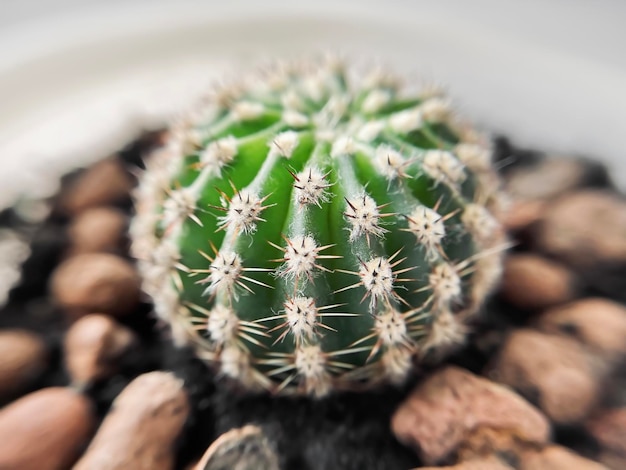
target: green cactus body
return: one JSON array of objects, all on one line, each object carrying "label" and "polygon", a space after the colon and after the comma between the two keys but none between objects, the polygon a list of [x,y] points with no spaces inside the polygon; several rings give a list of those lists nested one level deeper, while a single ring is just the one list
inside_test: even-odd
[{"label": "green cactus body", "polygon": [[290,66],[279,65],[237,88],[223,89],[170,131],[167,143],[151,157],[136,193],[137,214],[132,225],[133,250],[158,314],[170,324],[176,340],[194,345],[199,355],[248,388],[323,396],[331,391],[367,387],[382,382],[402,382],[415,361],[464,341],[466,319],[477,311],[499,275],[503,235],[492,213],[498,199],[497,180],[491,167],[489,148],[474,131],[459,122],[443,96],[433,92],[407,97],[393,78],[378,71],[354,86],[342,65],[332,61],[323,64]]}]

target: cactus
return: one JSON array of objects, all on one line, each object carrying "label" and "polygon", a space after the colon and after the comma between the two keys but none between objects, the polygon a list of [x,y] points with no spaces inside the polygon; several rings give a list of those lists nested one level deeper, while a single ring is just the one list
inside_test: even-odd
[{"label": "cactus", "polygon": [[402,382],[415,364],[464,341],[467,319],[477,312],[500,274],[503,233],[492,214],[500,200],[487,142],[451,110],[448,98],[433,88],[411,95],[403,91],[397,79],[378,69],[362,78],[351,76],[341,62],[331,59],[310,64],[275,64],[235,86],[220,88],[170,129],[166,143],[149,158],[135,195],[137,213],[131,227],[132,247],[144,280],[144,289],[154,300],[156,313],[171,326],[174,338],[195,348],[199,357],[250,390],[305,394],[321,397],[334,390],[362,389],[386,382]]}]

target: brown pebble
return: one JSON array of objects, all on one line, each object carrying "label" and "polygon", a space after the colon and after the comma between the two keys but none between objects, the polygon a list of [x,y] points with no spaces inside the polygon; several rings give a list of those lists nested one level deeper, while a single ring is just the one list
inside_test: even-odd
[{"label": "brown pebble", "polygon": [[109,254],[83,254],[69,258],[56,268],[52,275],[51,282],[51,291],[55,299],[73,319],[89,313],[102,313],[118,316],[128,313],[134,309],[140,299],[140,279],[135,269],[130,263],[117,256]]},{"label": "brown pebble", "polygon": [[626,469],[626,407],[618,408],[604,410],[591,418],[585,425],[586,430],[590,433],[600,446],[599,460],[611,468],[618,469]]},{"label": "brown pebble", "polygon": [[616,302],[600,298],[588,298],[551,309],[543,313],[536,321],[536,327],[548,333],[559,334],[572,337],[584,345],[590,350],[606,361],[616,363],[626,356],[626,307]]},{"label": "brown pebble", "polygon": [[575,188],[580,184],[584,176],[585,168],[581,161],[568,157],[551,157],[529,167],[521,167],[513,172],[506,178],[505,187],[508,193],[516,200],[548,200]]},{"label": "brown pebble", "polygon": [[514,201],[509,209],[503,216],[502,222],[505,229],[510,232],[517,233],[527,230],[540,220],[547,203],[541,200],[534,200],[530,201]]},{"label": "brown pebble", "polygon": [[600,397],[602,386],[598,376],[600,371],[595,369],[590,358],[580,345],[572,339],[548,334],[528,329],[518,329],[508,336],[489,375],[493,379],[513,388],[536,404],[550,419],[560,424],[573,424],[581,421],[592,411]]},{"label": "brown pebble", "polygon": [[279,460],[274,449],[260,427],[248,425],[241,428],[231,430],[221,435],[207,450],[200,461],[196,466],[194,470],[276,470],[280,469]]},{"label": "brown pebble", "polygon": [[128,221],[126,215],[121,211],[112,207],[96,207],[98,208],[88,209],[81,213],[72,220],[68,228],[68,233],[70,241],[70,254],[102,252],[117,253],[121,252],[124,247],[125,243],[124,237]]},{"label": "brown pebble", "polygon": [[530,451],[522,455],[519,460],[519,470],[610,470],[602,464],[585,458],[576,454],[572,451],[563,447],[555,445],[551,445],[539,451]]},{"label": "brown pebble", "polygon": [[24,390],[38,378],[46,369],[48,362],[48,350],[42,338],[36,334],[25,330],[2,330],[0,334],[0,401],[12,398],[19,392]]},{"label": "brown pebble", "polygon": [[90,208],[114,204],[128,198],[134,184],[132,179],[120,160],[116,158],[109,158],[100,161],[86,169],[61,192],[58,203],[59,210],[67,215],[74,216]]},{"label": "brown pebble", "polygon": [[181,380],[167,372],[156,371],[144,374],[133,380],[117,397],[89,447],[73,470],[172,470],[175,458],[175,444],[189,413],[188,399]]},{"label": "brown pebble", "polygon": [[439,466],[435,467],[420,467],[414,470],[515,470],[515,468],[505,463],[501,460],[494,456],[487,456],[463,461],[455,465],[442,467]]},{"label": "brown pebble", "polygon": [[571,265],[581,268],[606,263],[626,263],[626,201],[620,196],[612,192],[597,190],[587,190],[569,194],[553,202],[547,209],[538,226],[535,243],[539,249],[560,259]]},{"label": "brown pebble", "polygon": [[98,380],[109,377],[117,371],[117,360],[129,349],[136,339],[132,331],[118,323],[110,317],[102,314],[91,314],[77,320],[69,329],[65,335],[64,346],[65,364],[74,385],[80,387],[90,384]]},{"label": "brown pebble", "polygon": [[471,460],[480,457],[485,457],[495,455],[507,455],[516,456],[528,449],[537,447],[537,443],[528,442],[520,439],[505,428],[495,428],[482,426],[471,431],[467,436],[457,452],[457,458],[461,461]]},{"label": "brown pebble", "polygon": [[540,412],[518,395],[502,386],[454,366],[449,366],[432,375],[416,388],[392,416],[392,429],[398,440],[416,449],[424,463],[431,465],[437,463],[456,450],[475,429],[483,426],[508,430],[523,441],[543,443],[548,439],[550,431],[549,423]]},{"label": "brown pebble", "polygon": [[503,298],[519,308],[531,310],[542,309],[568,302],[575,297],[575,279],[572,273],[566,268],[556,263],[536,255],[528,254],[513,254],[506,259],[501,290]]},{"label": "brown pebble", "polygon": [[72,465],[88,441],[95,424],[95,419],[92,412],[92,405],[86,397],[68,388],[55,387],[43,389],[29,394],[0,410],[0,469],[66,470]]}]

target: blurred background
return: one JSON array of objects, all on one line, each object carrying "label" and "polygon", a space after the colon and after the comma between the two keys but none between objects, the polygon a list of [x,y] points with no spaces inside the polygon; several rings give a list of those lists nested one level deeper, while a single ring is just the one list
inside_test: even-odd
[{"label": "blurred background", "polygon": [[417,1],[319,0],[304,3],[284,0],[244,1],[102,0],[0,0],[0,207],[10,203],[21,192],[42,196],[55,190],[57,177],[74,165],[92,161],[109,154],[142,129],[157,127],[175,112],[185,108],[210,82],[247,65],[276,56],[291,57],[331,50],[364,61],[381,62],[408,76],[430,79],[447,86],[461,110],[487,130],[507,134],[517,143],[560,153],[592,156],[610,162],[619,185],[626,186],[626,158],[623,141],[626,131],[626,76],[625,33],[626,3],[616,0],[528,0],[524,1],[478,0]]}]

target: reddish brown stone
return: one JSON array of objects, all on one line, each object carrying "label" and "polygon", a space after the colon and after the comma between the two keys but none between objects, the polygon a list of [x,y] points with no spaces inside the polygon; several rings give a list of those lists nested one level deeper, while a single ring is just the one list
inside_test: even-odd
[{"label": "reddish brown stone", "polygon": [[489,375],[496,380],[513,388],[536,403],[553,421],[563,424],[580,422],[591,412],[599,400],[602,386],[597,375],[599,371],[593,368],[591,359],[579,344],[571,339],[527,329],[520,329],[513,332],[507,339]]},{"label": "reddish brown stone", "polygon": [[2,330],[0,334],[0,400],[12,398],[39,377],[46,367],[48,362],[48,353],[47,348],[42,338],[35,334],[24,330]]},{"label": "reddish brown stone", "polygon": [[130,347],[135,341],[135,337],[132,331],[118,323],[109,316],[97,314],[91,314],[77,320],[67,331],[64,342],[65,361],[66,367],[75,386],[83,386],[112,375],[117,369],[117,361]]},{"label": "reddish brown stone", "polygon": [[505,263],[504,275],[501,290],[502,296],[512,304],[522,309],[542,309],[567,302],[573,299],[575,295],[575,279],[573,275],[567,268],[544,258],[530,254],[515,254],[508,257]]},{"label": "reddish brown stone", "polygon": [[121,211],[112,207],[99,207],[86,210],[73,219],[69,226],[68,231],[71,245],[70,250],[71,254],[102,252],[118,253],[124,248],[124,236],[128,221],[126,215]]},{"label": "reddish brown stone", "polygon": [[626,202],[622,197],[612,192],[596,190],[586,190],[569,194],[553,202],[546,210],[537,231],[536,243],[539,249],[577,267],[586,267],[603,263],[626,263]]},{"label": "reddish brown stone", "polygon": [[259,426],[248,425],[241,428],[233,429],[223,434],[211,444],[200,461],[193,469],[198,470],[217,470],[226,469],[249,470],[279,470],[280,466],[278,457],[275,450]]},{"label": "reddish brown stone", "polygon": [[57,267],[51,277],[51,289],[53,297],[66,311],[73,319],[89,313],[103,313],[117,316],[126,314],[133,310],[139,301],[140,295],[140,278],[133,266],[122,258],[109,254],[84,254],[69,258]]},{"label": "reddish brown stone", "polygon": [[510,174],[506,179],[505,185],[508,193],[516,200],[548,200],[574,189],[579,186],[584,176],[585,166],[578,160],[568,157],[550,157],[535,165],[527,167],[520,167]]},{"label": "reddish brown stone", "polygon": [[442,467],[439,466],[435,467],[419,467],[419,470],[516,470],[515,468],[510,466],[494,456],[488,456],[486,457],[481,457],[463,461],[455,465]]},{"label": "reddish brown stone", "polygon": [[479,457],[485,457],[495,455],[518,455],[529,448],[536,448],[538,444],[521,439],[507,428],[495,428],[482,426],[471,431],[464,440],[457,453],[457,457],[459,461],[464,461],[473,459]]},{"label": "reddish brown stone", "polygon": [[610,470],[603,465],[580,456],[576,454],[572,451],[560,446],[552,445],[545,448],[540,451],[528,452],[521,456],[519,470]]},{"label": "reddish brown stone", "polygon": [[536,326],[543,331],[554,334],[564,335],[574,338],[600,357],[610,362],[616,362],[626,355],[626,309],[623,305],[601,298],[588,298],[548,310],[537,319]]},{"label": "reddish brown stone", "polygon": [[119,159],[110,158],[101,161],[88,168],[73,181],[69,185],[60,195],[58,205],[60,211],[69,215],[74,216],[87,209],[116,203],[129,197],[130,192],[134,184],[132,179]]},{"label": "reddish brown stone", "polygon": [[516,233],[529,229],[533,225],[540,220],[547,203],[541,200],[534,200],[532,201],[517,201],[513,203],[509,209],[504,215],[502,222],[505,229],[508,231]]},{"label": "reddish brown stone", "polygon": [[69,469],[87,442],[95,425],[91,404],[87,398],[70,389],[61,387],[43,389],[25,396],[0,410],[0,469],[11,469],[64,470]]},{"label": "reddish brown stone", "polygon": [[437,372],[416,388],[395,413],[392,419],[392,430],[400,441],[417,449],[423,461],[427,464],[434,464],[454,452],[465,439],[477,428],[484,427],[507,430],[523,441],[543,443],[547,441],[550,431],[548,421],[534,407],[513,392],[499,385],[454,366],[449,366]]},{"label": "reddish brown stone", "polygon": [[115,400],[112,407],[86,452],[73,470],[171,470],[174,464],[175,454],[175,444],[189,413],[188,399],[181,380],[170,373],[157,371],[144,374],[132,381]]}]

